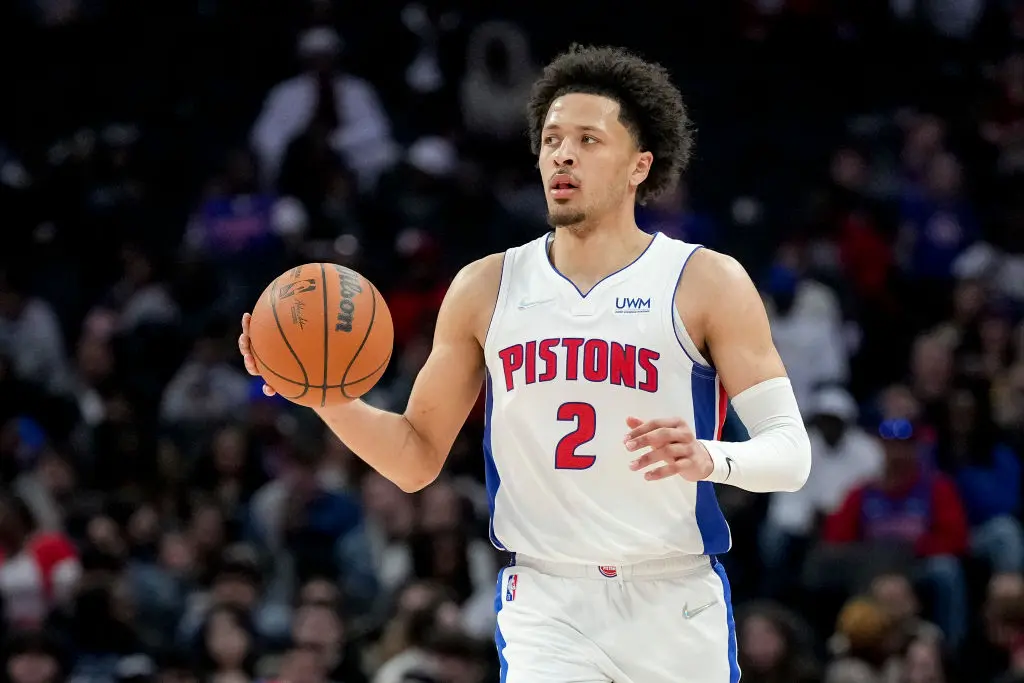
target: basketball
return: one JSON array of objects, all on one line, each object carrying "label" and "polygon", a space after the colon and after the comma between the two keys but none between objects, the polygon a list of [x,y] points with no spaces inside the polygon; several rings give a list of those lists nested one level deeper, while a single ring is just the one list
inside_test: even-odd
[{"label": "basketball", "polygon": [[277,277],[264,291],[253,309],[249,332],[251,353],[265,382],[281,396],[295,403],[309,407],[323,407],[357,398],[371,389],[385,372],[393,350],[394,331],[389,309],[375,286],[356,271],[331,263],[314,263],[296,267]]}]

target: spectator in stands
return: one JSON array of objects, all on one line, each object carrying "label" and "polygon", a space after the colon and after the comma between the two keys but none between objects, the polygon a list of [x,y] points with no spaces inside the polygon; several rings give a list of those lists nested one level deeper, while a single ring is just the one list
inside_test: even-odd
[{"label": "spectator in stands", "polygon": [[897,683],[902,680],[903,672],[902,664],[893,648],[892,632],[893,626],[891,620],[882,607],[869,598],[857,597],[845,603],[837,618],[835,632],[829,642],[829,647],[835,658],[828,666],[824,678],[824,683]]},{"label": "spectator in stands", "polygon": [[0,352],[11,359],[16,377],[40,387],[49,393],[61,395],[71,391],[72,380],[61,327],[53,309],[47,302],[30,294],[27,273],[8,267],[0,271]]},{"label": "spectator in stands", "polygon": [[14,481],[12,485],[12,491],[28,508],[40,532],[58,532],[64,530],[65,511],[74,494],[76,485],[76,474],[72,463],[49,444],[42,444]]},{"label": "spectator in stands", "polygon": [[127,587],[119,573],[123,565],[115,557],[91,552],[83,557],[86,573],[70,611],[55,613],[47,629],[59,634],[68,642],[73,643],[75,660],[72,677],[99,680],[109,680],[115,676],[119,665],[124,658],[144,656],[146,649],[135,626],[131,597],[125,592]]},{"label": "spectator in stands", "polygon": [[62,683],[66,674],[66,656],[52,637],[39,633],[18,633],[8,641],[2,654],[3,658],[5,678],[12,683]]},{"label": "spectator in stands", "polygon": [[[798,245],[792,243],[781,246],[771,267],[764,288],[767,307],[776,346],[787,368],[800,407],[811,406],[813,391],[825,384],[844,384],[848,379],[849,355],[842,333],[842,317],[837,297],[830,288],[804,275],[804,253]],[[802,361],[810,357],[817,359],[813,364]]]},{"label": "spectator in stands", "polygon": [[933,592],[937,621],[952,644],[958,644],[965,634],[967,623],[965,585],[959,558],[968,548],[967,521],[955,485],[943,474],[932,470],[922,461],[919,428],[904,419],[882,422],[879,431],[884,443],[885,459],[883,473],[878,479],[853,490],[825,525],[824,538],[827,543],[838,544],[858,543],[909,548],[920,561],[919,567]]},{"label": "spectator in stands", "polygon": [[479,142],[506,143],[513,142],[526,131],[522,115],[536,72],[531,55],[529,40],[522,28],[513,23],[504,21],[486,21],[476,26],[467,38],[466,71],[460,90],[462,115],[468,134]]},{"label": "spectator in stands", "polygon": [[363,520],[363,513],[357,499],[348,492],[337,488],[321,477],[322,454],[308,449],[293,451],[282,465],[281,475],[257,491],[252,500],[250,533],[259,545],[274,557],[288,557],[296,576],[328,575],[336,576],[343,586],[346,605],[366,609],[376,597],[377,586]]},{"label": "spectator in stands", "polygon": [[971,529],[970,552],[986,561],[995,573],[1020,572],[1024,567],[1024,532],[1017,517],[1021,509],[1021,465],[1018,455],[1006,445],[999,442],[991,414],[988,385],[978,387],[960,386],[948,398],[948,411],[938,438],[937,459],[939,466],[952,475],[963,503]]},{"label": "spectator in stands", "polygon": [[179,640],[188,644],[205,627],[214,611],[222,607],[237,611],[244,616],[244,624],[258,637],[269,642],[277,641],[286,635],[289,627],[287,620],[288,612],[273,602],[272,597],[263,593],[263,574],[252,548],[236,544],[225,549],[212,569],[212,576],[207,591],[193,593],[179,627]]},{"label": "spectator in stands", "polygon": [[36,531],[35,521],[28,507],[20,499],[5,495],[0,497],[0,595],[2,599],[4,622],[11,628],[36,628],[42,625],[51,609],[66,604],[73,596],[82,572],[77,550],[68,538],[58,531]]},{"label": "spectator in stands", "polygon": [[312,652],[316,654],[326,679],[340,683],[367,683],[368,678],[364,675],[362,658],[359,652],[347,638],[346,628],[335,604],[324,602],[311,602],[308,594],[303,599],[295,613],[292,622],[292,639],[296,648]]},{"label": "spectator in stands", "polygon": [[882,471],[883,453],[877,439],[857,426],[858,408],[852,396],[841,387],[829,387],[817,391],[805,415],[811,425],[808,431],[811,442],[813,461],[810,477],[802,489],[794,493],[776,493],[771,496],[767,516],[761,531],[761,549],[766,571],[766,590],[771,594],[778,590],[781,582],[792,581],[797,567],[793,562],[800,558],[809,540],[818,536],[822,519],[836,511],[854,487],[879,475]]},{"label": "spectator in stands", "polygon": [[177,303],[173,299],[164,279],[155,254],[141,244],[126,244],[121,249],[122,276],[108,292],[101,303],[92,311],[90,315],[111,316],[113,333],[128,334],[143,325],[168,326],[177,322],[179,314]]},{"label": "spectator in stands", "polygon": [[[985,626],[989,641],[1005,653],[1004,673],[997,679],[997,683],[1018,683],[1024,680],[1024,581],[1020,574],[1004,575],[996,575],[989,584],[984,611]],[[981,660],[987,668],[991,668],[992,657],[988,657],[989,661]]]},{"label": "spectator in stands", "polygon": [[319,654],[316,650],[302,647],[293,647],[286,652],[280,665],[279,676],[280,683],[326,683],[330,680],[326,676]]},{"label": "spectator in stands", "polygon": [[695,210],[690,203],[690,189],[685,180],[680,179],[670,190],[637,209],[637,222],[639,227],[650,233],[660,232],[670,237],[714,249],[719,238],[714,219],[706,212]]},{"label": "spectator in stands", "polygon": [[919,319],[922,324],[934,324],[945,311],[954,262],[961,253],[978,239],[979,223],[973,207],[963,192],[962,168],[958,159],[944,152],[935,155],[928,162],[920,185],[912,185],[906,191],[901,204],[901,243],[905,271],[914,278],[918,310],[914,313],[924,315]]},{"label": "spectator in stands", "polygon": [[740,667],[745,678],[753,683],[816,683],[819,673],[808,638],[807,627],[793,614],[779,605],[768,603],[758,603],[748,607],[737,621],[737,637]]},{"label": "spectator in stands", "polygon": [[226,604],[222,604],[212,609],[208,614],[199,636],[200,668],[212,680],[228,679],[233,681],[235,676],[242,676],[244,680],[250,680],[254,672],[258,652],[254,634],[248,622],[248,617],[243,609]]},{"label": "spectator in stands", "polygon": [[980,125],[980,134],[983,139],[996,147],[999,156],[998,167],[1001,172],[1008,175],[1024,171],[1024,108],[1024,53],[1017,51],[1007,56],[1000,66],[998,74],[998,95],[989,105]]},{"label": "spectator in stands", "polygon": [[406,543],[415,526],[416,510],[411,498],[407,496],[393,483],[374,471],[365,474],[362,484],[362,498],[367,520],[367,531],[370,542],[373,561],[382,587],[389,594],[393,594],[408,581],[412,571],[411,560]]},{"label": "spectator in stands", "polygon": [[442,633],[432,639],[428,648],[436,667],[438,680],[448,683],[486,683],[494,679],[497,672],[488,647],[483,646],[482,642],[459,633]]},{"label": "spectator in stands", "polygon": [[908,683],[947,683],[949,676],[944,656],[940,646],[940,642],[934,639],[919,639],[910,643],[906,650],[904,658],[904,680]]},{"label": "spectator in stands", "polygon": [[458,608],[444,588],[432,583],[418,582],[409,585],[399,594],[396,612],[390,620],[375,649],[373,667],[376,671],[372,683],[400,683],[405,675],[415,672],[432,676],[437,674],[437,667],[428,650],[431,639],[440,632],[456,630],[459,622]]},{"label": "spectator in stands", "polygon": [[913,394],[914,401],[918,404],[919,416],[929,424],[941,424],[946,414],[945,400],[954,379],[955,371],[954,347],[951,341],[935,333],[927,333],[919,336],[915,341],[911,352],[909,386]]},{"label": "spectator in stands", "polygon": [[903,651],[908,644],[914,641],[923,639],[941,642],[943,637],[941,630],[934,624],[922,618],[920,614],[921,607],[919,599],[910,580],[905,574],[894,572],[879,574],[870,583],[869,596],[890,618],[894,651]]},{"label": "spectator in stands", "polygon": [[366,81],[338,70],[336,61],[342,50],[342,40],[334,30],[326,27],[308,29],[299,39],[298,51],[307,68],[305,72],[275,86],[266,97],[263,109],[252,130],[252,144],[259,158],[264,180],[271,185],[276,181],[290,145],[309,134],[311,144],[317,138],[324,138],[331,149],[342,157],[346,166],[356,172],[361,188],[371,189],[383,171],[392,166],[397,159],[397,150],[391,136],[390,121],[373,86]]},{"label": "spectator in stands", "polygon": [[493,603],[494,597],[494,576],[498,569],[493,550],[485,541],[470,536],[469,520],[472,516],[467,500],[459,494],[451,482],[441,481],[423,491],[419,504],[419,530],[410,540],[411,564],[417,578],[437,581],[453,588],[461,610],[461,626],[468,635],[485,638],[492,634],[496,625]]},{"label": "spectator in stands", "polygon": [[223,326],[215,322],[195,344],[191,355],[171,380],[164,392],[161,407],[161,417],[165,423],[207,428],[217,423],[239,415],[249,400],[249,379],[227,361]]}]

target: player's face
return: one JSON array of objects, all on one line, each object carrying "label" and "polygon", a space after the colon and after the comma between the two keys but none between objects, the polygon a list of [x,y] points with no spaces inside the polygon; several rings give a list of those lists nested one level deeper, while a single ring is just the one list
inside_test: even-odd
[{"label": "player's face", "polygon": [[542,132],[539,166],[546,194],[550,224],[555,227],[578,226],[620,208],[625,201],[631,207],[636,186],[645,179],[650,166],[651,156],[649,152],[640,152],[630,132],[619,120],[620,106],[616,101],[599,95],[573,93],[557,98],[549,109]]}]

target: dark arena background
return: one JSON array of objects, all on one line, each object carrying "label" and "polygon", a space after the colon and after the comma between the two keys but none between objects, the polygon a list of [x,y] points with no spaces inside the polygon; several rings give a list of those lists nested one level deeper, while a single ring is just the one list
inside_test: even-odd
[{"label": "dark arena background", "polygon": [[[356,460],[308,411],[265,396],[243,369],[235,345],[239,320],[273,276],[298,263],[326,260],[356,268],[380,287],[394,315],[397,355],[369,401],[401,410],[430,345],[435,313],[455,271],[470,260],[530,240],[545,230],[544,196],[524,132],[524,100],[540,66],[573,42],[624,45],[669,67],[697,123],[697,152],[684,183],[636,213],[640,226],[730,253],[745,265],[760,288],[811,434],[815,470],[801,493],[766,496],[722,486],[719,495],[733,529],[734,549],[724,560],[733,582],[743,683],[1005,683],[1024,680],[1024,535],[1021,524],[1024,424],[1024,2],[1015,0],[693,0],[670,3],[352,2],[341,0],[4,0],[0,9],[0,672],[8,683],[110,682],[479,683],[498,681],[493,584],[503,558],[488,545],[479,408],[466,426],[439,481],[416,495],[406,495]],[[914,489],[891,492],[889,463],[910,456],[920,475]],[[904,523],[914,513],[899,545],[873,542],[866,528]],[[726,438],[747,438],[733,418]]]}]

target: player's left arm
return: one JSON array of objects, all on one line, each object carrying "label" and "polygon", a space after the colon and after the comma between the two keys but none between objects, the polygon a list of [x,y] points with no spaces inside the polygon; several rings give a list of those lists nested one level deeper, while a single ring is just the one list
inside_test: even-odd
[{"label": "player's left arm", "polygon": [[743,267],[730,257],[703,248],[693,255],[679,286],[689,294],[684,298],[677,293],[677,307],[693,302],[692,292],[710,292],[695,309],[688,309],[683,317],[696,323],[712,361],[737,414],[750,434],[749,441],[734,443],[696,439],[691,426],[678,417],[644,422],[636,418],[628,421],[627,448],[632,451],[649,445],[653,450],[631,463],[635,471],[660,460],[666,464],[645,474],[649,480],[682,474],[687,480],[725,483],[754,492],[795,491],[801,488],[809,475],[811,463],[810,444],[786,370],[774,345],[767,316],[760,296]]}]

